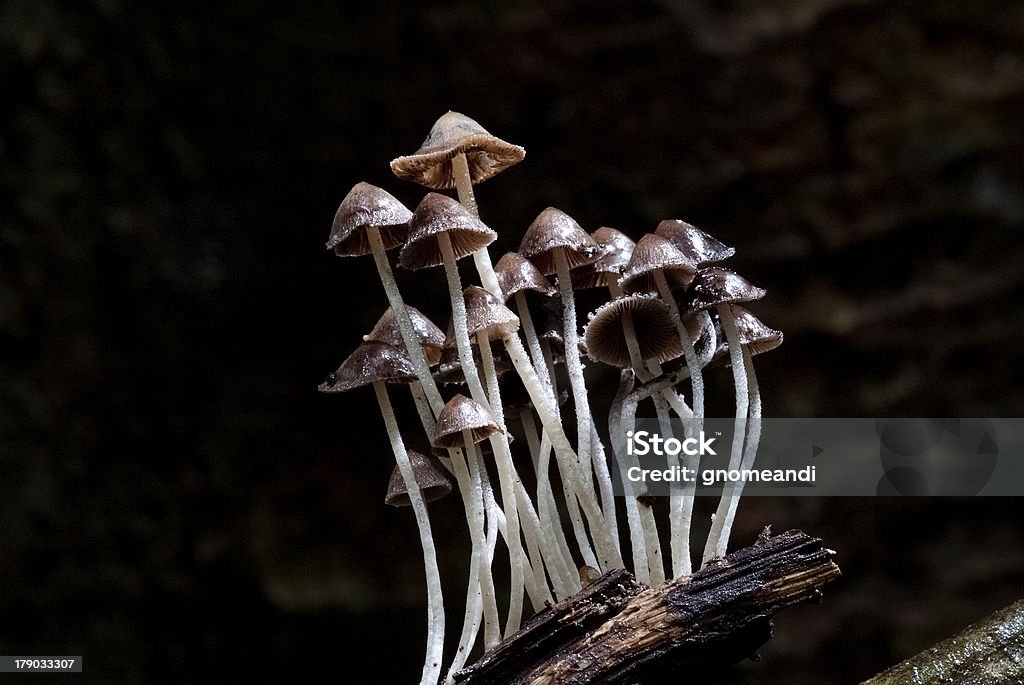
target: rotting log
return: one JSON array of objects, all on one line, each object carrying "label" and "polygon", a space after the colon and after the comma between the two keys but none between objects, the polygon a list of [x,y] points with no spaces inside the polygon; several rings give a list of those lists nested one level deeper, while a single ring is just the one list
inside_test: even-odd
[{"label": "rotting log", "polygon": [[543,685],[625,684],[650,682],[678,669],[709,665],[721,667],[750,656],[770,638],[773,614],[798,602],[821,600],[821,588],[841,574],[821,540],[794,530],[772,537],[767,529],[753,545],[716,560],[690,576],[674,579],[650,589],[638,584],[629,572],[613,569],[580,592],[536,614],[519,631],[483,655],[476,663],[456,675],[455,682],[471,685]]},{"label": "rotting log", "polygon": [[916,655],[863,683],[862,685],[935,685],[953,683],[965,685],[1018,685],[1024,682],[1024,601],[1020,601],[970,626],[962,632]]}]

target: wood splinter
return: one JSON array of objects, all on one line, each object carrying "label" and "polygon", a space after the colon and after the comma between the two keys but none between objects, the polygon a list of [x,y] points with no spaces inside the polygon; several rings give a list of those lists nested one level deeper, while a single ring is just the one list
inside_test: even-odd
[{"label": "wood splinter", "polygon": [[649,588],[639,585],[627,570],[611,570],[574,595],[537,613],[516,633],[486,652],[477,662],[455,675],[455,682],[472,685],[619,684],[653,682],[668,673],[709,664],[718,668],[749,657],[770,638],[773,614],[796,603],[821,601],[821,588],[841,575],[830,550],[820,540],[795,529],[773,537],[763,533],[755,544],[714,561],[696,573]]}]

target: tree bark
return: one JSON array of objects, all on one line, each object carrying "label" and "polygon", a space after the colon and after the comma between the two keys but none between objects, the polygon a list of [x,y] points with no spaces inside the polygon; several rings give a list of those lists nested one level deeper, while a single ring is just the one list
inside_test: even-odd
[{"label": "tree bark", "polygon": [[624,570],[612,570],[580,592],[538,613],[516,634],[505,640],[455,677],[462,684],[559,685],[650,683],[680,668],[690,669],[708,664],[719,667],[750,657],[771,636],[772,616],[781,609],[803,601],[820,601],[822,587],[841,574],[831,559],[833,555],[820,540],[795,530],[771,538],[767,528],[755,544],[715,561],[691,576],[674,579],[650,589],[640,585]]},{"label": "tree bark", "polygon": [[953,683],[964,685],[1018,685],[1024,681],[1024,601],[1020,601],[969,627],[959,634],[924,651],[863,683],[862,685],[935,685]]}]

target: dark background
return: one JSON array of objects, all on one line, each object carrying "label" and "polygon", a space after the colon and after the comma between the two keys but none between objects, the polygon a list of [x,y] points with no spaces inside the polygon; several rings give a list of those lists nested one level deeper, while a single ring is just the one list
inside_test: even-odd
[{"label": "dark background", "polygon": [[[379,183],[413,206],[424,191],[390,176],[388,160],[415,150],[437,115],[455,108],[528,151],[524,163],[477,188],[483,218],[502,234],[492,255],[515,246],[525,226],[547,205],[559,206],[589,229],[614,225],[637,238],[663,218],[686,218],[738,248],[733,266],[770,292],[753,310],[787,335],[784,347],[758,360],[768,416],[1018,416],[1024,408],[1020,298],[1024,276],[1024,4],[1005,2],[800,0],[791,2],[502,3],[199,3],[6,1],[0,11],[0,654],[84,654],[89,680],[180,682],[233,674],[349,680],[355,665],[373,664],[381,682],[414,682],[423,643],[422,566],[412,518],[381,503],[391,460],[371,395],[319,396],[315,385],[349,353],[386,305],[370,259],[339,260],[323,249],[335,207],[355,181]],[[785,612],[760,662],[726,670],[722,682],[854,683],[1019,597],[1024,586],[1024,523],[1016,500],[840,499],[744,500],[733,540],[746,544],[764,524],[803,528],[836,549],[845,574],[820,605]],[[455,502],[434,510],[454,632],[458,630],[467,543]],[[410,301],[444,322],[440,272],[399,273]],[[723,370],[709,381],[724,413],[731,403],[729,374]],[[612,380],[594,370],[594,396],[611,393]]]}]

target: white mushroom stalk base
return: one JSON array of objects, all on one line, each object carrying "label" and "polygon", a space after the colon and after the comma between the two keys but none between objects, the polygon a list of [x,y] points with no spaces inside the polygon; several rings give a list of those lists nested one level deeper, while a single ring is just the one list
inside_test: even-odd
[{"label": "white mushroom stalk base", "polygon": [[438,682],[443,655],[445,620],[440,575],[427,509],[414,475],[384,383],[379,381],[374,383],[374,388],[398,468],[403,478],[416,520],[424,556],[428,601],[428,624],[426,654],[421,679],[421,685],[432,685]]},{"label": "white mushroom stalk base", "polygon": [[[722,326],[729,347],[730,359],[733,370],[736,399],[736,417],[728,470],[738,469],[741,464],[748,420],[748,414],[750,402],[746,368],[743,357],[743,353],[734,319],[728,304],[720,304],[717,308]],[[702,560],[704,564],[712,559],[724,556],[727,550],[731,526],[728,514],[730,507],[735,508],[731,503],[733,496],[733,489],[728,487],[724,490],[715,514],[706,544]]]}]

